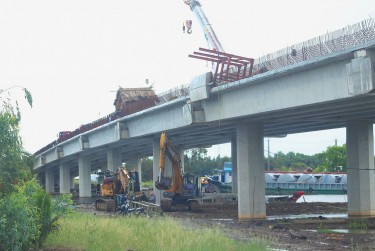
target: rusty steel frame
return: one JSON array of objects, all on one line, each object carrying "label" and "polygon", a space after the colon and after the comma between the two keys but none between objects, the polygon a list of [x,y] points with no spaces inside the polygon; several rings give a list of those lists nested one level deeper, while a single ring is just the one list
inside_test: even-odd
[{"label": "rusty steel frame", "polygon": [[194,52],[193,55],[189,55],[189,57],[203,60],[213,62],[217,65],[213,70],[214,84],[218,84],[223,82],[234,81],[246,78],[251,76],[253,71],[254,59],[240,56],[223,52],[219,52],[215,50],[212,50],[203,48],[199,48],[200,52]]}]

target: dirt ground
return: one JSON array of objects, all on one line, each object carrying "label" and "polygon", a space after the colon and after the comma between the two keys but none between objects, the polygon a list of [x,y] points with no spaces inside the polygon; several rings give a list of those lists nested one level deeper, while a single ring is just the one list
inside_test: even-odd
[{"label": "dirt ground", "polygon": [[[205,210],[200,213],[196,213],[185,211],[166,213],[165,214],[182,220],[189,219],[190,224],[192,222],[203,227],[218,227],[224,231],[229,236],[240,241],[246,241],[256,237],[264,238],[270,240],[273,244],[274,250],[301,250],[305,251],[310,250],[375,250],[375,218],[361,219],[335,218],[325,217],[321,215],[334,214],[345,214],[347,211],[347,203],[302,203],[280,202],[267,203],[267,214],[268,220],[262,220],[240,221],[237,218],[237,209],[229,209]],[[283,218],[292,215],[300,215],[302,218],[291,219]],[[354,227],[361,228],[348,233],[349,226]],[[343,232],[335,232],[331,230],[339,230]],[[315,216],[310,218],[307,214]],[[364,230],[364,226],[368,228]]]},{"label": "dirt ground", "polygon": [[[266,205],[268,220],[238,221],[237,208],[219,208],[202,210],[201,212],[193,212],[186,210],[180,210],[173,212],[163,213],[163,215],[172,217],[183,222],[185,221],[189,223],[184,225],[203,228],[220,228],[231,238],[241,241],[248,241],[254,238],[264,238],[268,240],[272,243],[273,250],[281,251],[288,250],[300,250],[304,251],[313,250],[375,250],[375,218],[356,219],[349,219],[346,217],[325,217],[325,216],[341,214],[341,216],[347,212],[347,203],[303,203],[281,202],[271,202]],[[77,206],[78,209],[91,212],[100,215],[104,212],[95,212],[93,204],[86,203]],[[299,216],[298,218],[290,219],[291,215]],[[347,230],[357,228],[356,230]]]}]

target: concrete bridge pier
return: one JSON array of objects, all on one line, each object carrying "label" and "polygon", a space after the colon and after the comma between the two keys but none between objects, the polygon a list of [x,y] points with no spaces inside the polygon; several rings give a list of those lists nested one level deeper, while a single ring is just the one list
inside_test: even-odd
[{"label": "concrete bridge pier", "polygon": [[91,197],[91,173],[90,160],[89,156],[79,156],[78,159],[79,179],[79,197]]},{"label": "concrete bridge pier", "polygon": [[237,125],[237,154],[238,188],[238,215],[240,220],[255,219],[261,219],[266,218],[265,189],[264,180],[264,149],[263,124],[258,122],[252,122],[250,123],[245,123]]},{"label": "concrete bridge pier", "polygon": [[237,193],[238,191],[238,179],[237,160],[237,142],[235,137],[233,137],[231,141],[231,150],[232,168],[232,193]]},{"label": "concrete bridge pier", "polygon": [[156,204],[160,205],[161,200],[163,191],[156,189],[155,185],[155,181],[158,179],[159,173],[159,164],[160,158],[159,154],[160,148],[160,140],[159,138],[155,138],[153,141],[153,183],[154,181],[153,188],[156,199]]},{"label": "concrete bridge pier", "polygon": [[348,160],[347,158],[348,188],[347,194],[348,198],[348,216],[375,216],[375,197],[374,164],[374,154],[373,125],[371,121],[349,121],[346,128],[347,138],[347,152]]},{"label": "concrete bridge pier", "polygon": [[181,173],[183,174],[185,173],[184,166],[185,166],[184,163],[184,149],[182,148],[177,149],[179,150],[181,162]]},{"label": "concrete bridge pier", "polygon": [[138,172],[140,185],[142,188],[142,180],[141,163],[141,158],[137,157],[131,157],[129,161],[129,171],[130,171],[134,170]]},{"label": "concrete bridge pier", "polygon": [[55,188],[54,190],[55,184],[55,179],[53,169],[50,168],[45,171],[45,189],[47,193],[51,193],[55,192]]},{"label": "concrete bridge pier", "polygon": [[63,163],[60,163],[59,168],[59,177],[60,191],[59,191],[61,194],[70,193],[70,189],[71,185],[70,168],[67,164]]},{"label": "concrete bridge pier", "polygon": [[115,171],[119,168],[122,167],[122,157],[121,150],[118,148],[112,148],[107,150],[107,169],[114,172]]}]

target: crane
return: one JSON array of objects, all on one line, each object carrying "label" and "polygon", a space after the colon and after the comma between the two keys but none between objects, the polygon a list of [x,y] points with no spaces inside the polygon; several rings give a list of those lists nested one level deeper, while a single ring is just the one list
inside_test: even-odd
[{"label": "crane", "polygon": [[202,9],[200,2],[196,0],[184,0],[184,3],[189,6],[191,10],[195,15],[201,27],[210,48],[216,51],[220,52],[224,52],[224,50],[214,31],[205,14]]},{"label": "crane", "polygon": [[225,53],[223,48],[213,29],[201,7],[199,0],[184,0],[184,3],[189,6],[191,10],[195,15],[201,27],[210,48],[210,49],[199,48],[200,52],[194,52],[194,54],[188,56],[190,57],[212,62],[212,81],[214,85],[225,82],[230,82],[245,78],[252,76],[254,59],[235,55],[233,54]]}]

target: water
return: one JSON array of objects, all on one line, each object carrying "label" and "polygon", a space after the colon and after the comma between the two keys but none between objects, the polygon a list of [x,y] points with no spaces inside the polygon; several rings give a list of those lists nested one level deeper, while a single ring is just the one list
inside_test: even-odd
[{"label": "water", "polygon": [[267,220],[271,220],[286,219],[300,219],[315,218],[319,217],[330,218],[330,219],[335,218],[347,218],[348,216],[346,213],[342,214],[334,213],[336,214],[308,214],[290,215],[283,215],[267,216]]},{"label": "water", "polygon": [[336,203],[343,203],[347,202],[347,195],[345,194],[343,195],[304,195],[299,198],[296,203],[310,203],[317,202]]},{"label": "water", "polygon": [[[346,233],[357,234],[369,234],[373,235],[375,234],[375,230],[370,229],[325,229],[328,231],[336,233],[343,233],[348,234]],[[310,230],[305,230],[308,231],[313,232],[317,232],[320,230],[314,229],[308,229]]]},{"label": "water", "polygon": [[[304,195],[298,199],[296,203],[310,203],[319,202],[332,203],[336,203],[347,202],[347,195]],[[285,215],[267,216],[268,221],[269,220],[284,219],[296,219],[313,218],[321,216],[321,217],[330,218],[346,218],[349,216],[345,213],[336,213],[334,214],[311,214],[289,215]]]}]

